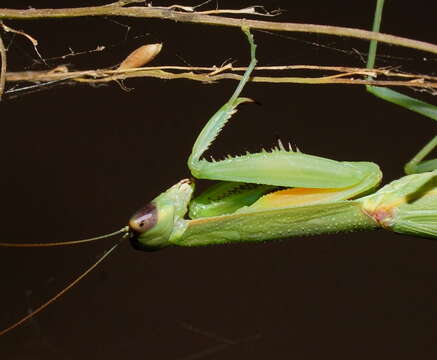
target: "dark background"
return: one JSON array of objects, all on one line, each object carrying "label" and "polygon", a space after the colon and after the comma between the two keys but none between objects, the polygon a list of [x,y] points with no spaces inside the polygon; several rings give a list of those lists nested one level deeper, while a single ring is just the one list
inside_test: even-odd
[{"label": "dark background", "polygon": [[[185,249],[173,248],[149,254],[132,250],[128,242],[122,244],[112,256],[68,294],[27,323],[0,338],[1,359],[226,359],[320,359],[326,357],[364,359],[434,359],[437,354],[437,242],[380,231],[294,239],[269,243]],[[229,98],[237,82],[227,81],[209,85],[183,80],[134,79],[123,84],[133,90],[127,93],[114,83],[99,87],[80,86],[56,88],[4,101],[0,104],[1,128],[0,136],[2,241],[40,242],[73,240],[116,230],[124,225],[133,211],[182,178],[190,176],[185,163],[201,125]],[[401,176],[403,164],[436,132],[433,121],[374,98],[357,86],[248,84],[243,93],[263,104],[243,107],[215,143],[212,153],[216,156],[273,146],[278,137],[299,147],[304,152],[347,161],[371,160],[381,165],[387,182]],[[46,58],[62,56],[71,49],[83,52],[105,44],[107,51],[48,61],[51,67],[66,63],[73,69],[99,68],[116,65],[131,51],[144,43],[163,42],[164,48],[154,65],[218,65],[230,58],[239,66],[248,64],[248,45],[240,30],[156,20],[87,18],[44,21],[5,21],[7,25],[24,30],[39,40],[41,54]],[[4,328],[52,296],[110,247],[114,240],[75,247],[30,249],[1,248],[0,257],[1,298],[0,328]],[[260,65],[308,64],[364,66],[357,52],[367,50],[367,42],[352,39],[290,33],[270,34],[254,31]],[[263,1],[268,9],[283,8],[288,12],[273,20],[371,28],[374,4],[370,1]],[[387,1],[382,31],[435,43],[435,1]],[[437,56],[384,45],[378,53],[391,56],[377,61],[380,66],[401,66],[401,70],[435,74]],[[9,71],[43,68],[27,39],[1,34],[9,47]],[[61,7],[60,1],[2,1],[1,7]],[[250,1],[219,1],[219,8],[237,8],[255,4]],[[62,1],[62,7],[77,6],[78,1]],[[154,1],[154,5],[171,5],[170,1]],[[422,99],[433,102],[432,96],[423,94]]]}]

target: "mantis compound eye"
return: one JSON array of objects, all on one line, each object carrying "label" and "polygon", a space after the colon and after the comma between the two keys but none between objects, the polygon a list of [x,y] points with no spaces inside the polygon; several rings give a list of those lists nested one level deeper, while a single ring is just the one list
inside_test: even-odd
[{"label": "mantis compound eye", "polygon": [[158,220],[157,211],[157,207],[152,203],[150,203],[140,209],[133,214],[129,221],[129,239],[131,244],[134,249],[139,250],[153,250],[147,248],[143,246],[139,240],[140,236],[155,226]]},{"label": "mantis compound eye", "polygon": [[152,228],[156,224],[158,219],[156,206],[152,203],[150,203],[145,206],[134,213],[134,215],[130,218],[129,223],[129,227],[132,232],[139,234],[143,233]]}]

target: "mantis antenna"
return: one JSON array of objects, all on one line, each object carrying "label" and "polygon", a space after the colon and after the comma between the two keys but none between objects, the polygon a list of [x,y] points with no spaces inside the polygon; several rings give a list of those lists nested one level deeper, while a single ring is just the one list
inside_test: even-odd
[{"label": "mantis antenna", "polygon": [[117,235],[121,235],[121,234],[125,235],[129,232],[129,227],[127,226],[114,232],[99,236],[85,239],[70,241],[60,242],[38,243],[10,243],[0,242],[0,247],[50,247],[61,246],[74,245],[92,242],[112,237]]},{"label": "mantis antenna", "polygon": [[[93,264],[87,269],[78,276],[70,283],[51,298],[33,311],[6,328],[0,331],[0,336],[4,335],[15,328],[24,323],[31,318],[43,310],[48,306],[54,302],[72,288],[84,278],[92,271],[107,257],[116,249],[121,242],[126,236],[124,236],[119,242],[114,245],[107,251]],[[122,229],[115,233],[104,235],[107,237],[117,234],[122,233]],[[103,237],[96,237],[98,238],[84,239],[90,241],[101,239]],[[61,245],[66,245],[66,243],[56,243]],[[50,243],[50,245],[56,246],[55,243]],[[39,244],[43,246],[45,244]],[[74,242],[68,242],[71,243],[76,243]]]}]

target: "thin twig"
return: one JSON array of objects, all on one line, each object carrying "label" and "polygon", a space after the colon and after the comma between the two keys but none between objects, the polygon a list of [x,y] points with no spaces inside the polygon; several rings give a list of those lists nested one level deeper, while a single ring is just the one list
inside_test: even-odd
[{"label": "thin twig", "polygon": [[[254,82],[271,83],[288,83],[311,84],[337,84],[360,85],[391,86],[402,86],[422,88],[437,89],[437,83],[433,83],[425,82],[420,79],[417,81],[413,80],[409,81],[377,80],[372,80],[348,78],[334,78],[333,76],[315,77],[310,78],[304,77],[281,77],[259,76],[252,76],[250,81]],[[222,73],[212,76],[208,74],[196,74],[191,72],[177,73],[173,73],[160,70],[147,71],[140,71],[133,73],[128,73],[112,76],[110,80],[121,80],[136,77],[151,77],[169,80],[172,79],[186,79],[203,82],[210,83],[221,80],[230,79],[240,81],[243,76],[232,73]],[[94,83],[109,82],[106,78],[95,79],[87,78],[76,78],[74,81]]]},{"label": "thin twig", "polygon": [[[236,73],[246,71],[245,67],[233,67],[229,64],[221,68],[211,67],[159,66],[117,70],[108,69],[79,71],[70,71],[64,66],[56,68],[50,71],[39,71],[11,72],[6,74],[7,82],[20,82],[24,81],[38,83],[42,82],[67,80],[90,83],[102,83],[130,78],[151,77],[163,79],[188,79],[208,83],[224,79],[240,80],[242,76]],[[271,66],[257,67],[254,71],[271,71],[303,70],[336,72],[339,74],[312,77],[264,76],[252,76],[251,81],[256,82],[283,83],[320,84],[340,84],[361,85],[366,84],[384,86],[402,86],[432,89],[437,89],[437,77],[432,76],[401,73],[387,69],[369,69],[349,67],[308,65],[292,65],[290,66]],[[365,78],[370,75],[374,77],[383,76],[383,80]],[[399,78],[403,80],[395,80],[391,78]]]},{"label": "thin twig", "polygon": [[339,36],[344,36],[369,40],[373,40],[420,50],[432,53],[437,54],[437,45],[429,43],[392,35],[352,28],[311,24],[287,23],[225,17],[207,15],[195,12],[188,12],[180,11],[163,7],[139,7],[135,6],[129,7],[123,7],[132,1],[120,1],[108,5],[100,6],[57,9],[25,9],[21,10],[13,9],[0,9],[0,19],[8,19],[31,20],[57,18],[68,18],[90,16],[121,16],[143,18],[158,18],[182,22],[237,27],[247,26],[253,29],[258,29],[274,31],[300,32],[325,34]]},{"label": "thin twig", "polygon": [[0,57],[1,61],[0,74],[0,102],[4,91],[6,80],[7,60],[6,49],[4,45],[4,43],[1,36],[0,37]]},{"label": "thin twig", "polygon": [[14,29],[8,26],[3,23],[0,24],[0,25],[6,33],[7,32],[11,32],[16,34],[21,35],[25,37],[31,42],[34,47],[37,47],[38,43],[38,42],[35,38],[24,32],[19,30]]},{"label": "thin twig", "polygon": [[0,20],[0,25],[2,29],[6,32],[11,32],[22,36],[26,38],[31,42],[36,53],[41,60],[45,65],[47,65],[46,61],[44,59],[41,55],[38,50],[38,42],[35,38],[28,34],[22,31],[14,29],[6,25],[2,22]]}]

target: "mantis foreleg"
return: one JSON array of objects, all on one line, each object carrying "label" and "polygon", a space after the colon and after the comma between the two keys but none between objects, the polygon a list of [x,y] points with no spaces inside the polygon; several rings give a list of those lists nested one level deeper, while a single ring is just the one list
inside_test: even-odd
[{"label": "mantis foreleg", "polygon": [[[248,80],[257,62],[255,55],[256,46],[247,27],[244,31],[249,41],[251,50],[251,62],[237,88],[227,103],[220,108],[207,123],[199,135],[193,147],[192,153],[189,158],[188,165],[194,177],[206,179],[229,181],[291,187],[318,188],[357,188],[361,192],[375,185],[374,178],[380,178],[380,171],[376,164],[365,162],[340,162],[287,149],[280,145],[269,152],[265,151],[257,153],[233,157],[229,156],[223,160],[211,162],[200,158],[209,147],[235,111],[237,106],[243,102],[251,101],[250,99],[238,97]],[[368,184],[368,177],[372,177],[372,184]]]}]

